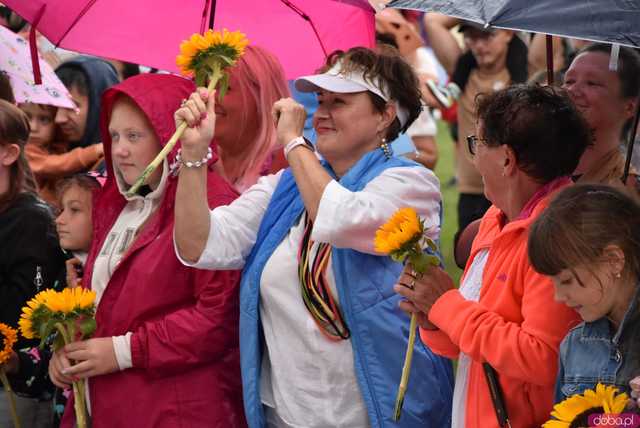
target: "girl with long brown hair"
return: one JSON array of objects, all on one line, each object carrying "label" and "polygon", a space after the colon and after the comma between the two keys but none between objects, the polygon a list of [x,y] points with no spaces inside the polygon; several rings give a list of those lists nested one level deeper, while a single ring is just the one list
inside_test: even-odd
[{"label": "girl with long brown hair", "polygon": [[[11,103],[0,99],[0,303],[0,322],[16,327],[22,306],[38,292],[53,285],[58,274],[64,267],[63,255],[59,247],[51,213],[47,205],[37,198],[33,179],[24,154],[24,148],[29,136],[29,123],[24,113]],[[37,342],[20,339],[14,348],[16,352],[5,367],[14,388],[18,393],[18,411],[26,427],[45,427],[50,421],[52,408],[51,397],[53,386],[35,373],[37,369],[33,359],[42,360],[37,350]],[[4,408],[6,400],[0,396],[0,426],[11,426],[8,409]]]}]

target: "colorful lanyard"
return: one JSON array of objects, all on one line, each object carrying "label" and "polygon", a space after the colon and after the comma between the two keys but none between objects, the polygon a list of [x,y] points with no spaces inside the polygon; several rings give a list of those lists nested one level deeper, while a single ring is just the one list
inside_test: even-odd
[{"label": "colorful lanyard", "polygon": [[338,304],[333,296],[326,278],[326,269],[331,256],[332,248],[330,244],[324,243],[317,244],[317,252],[311,261],[312,247],[316,244],[311,239],[313,225],[307,213],[304,212],[305,228],[298,256],[298,272],[303,302],[322,333],[329,339],[335,341],[350,339],[350,332],[344,320]]}]

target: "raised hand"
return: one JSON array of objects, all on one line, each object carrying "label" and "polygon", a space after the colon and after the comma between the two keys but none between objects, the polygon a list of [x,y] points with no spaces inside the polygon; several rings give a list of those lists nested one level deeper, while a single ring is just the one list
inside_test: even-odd
[{"label": "raised hand", "polygon": [[287,144],[295,138],[303,135],[304,126],[307,115],[303,106],[291,98],[283,98],[274,103],[272,112],[277,129],[277,135],[278,143],[283,146]]},{"label": "raised hand", "polygon": [[206,88],[199,87],[188,99],[183,102],[182,107],[175,112],[174,117],[176,124],[176,128],[183,122],[187,123],[188,127],[184,132],[180,139],[182,150],[182,157],[186,160],[197,160],[201,159],[206,155],[207,151],[215,132],[215,123],[216,119],[215,110],[215,92],[209,95]]}]

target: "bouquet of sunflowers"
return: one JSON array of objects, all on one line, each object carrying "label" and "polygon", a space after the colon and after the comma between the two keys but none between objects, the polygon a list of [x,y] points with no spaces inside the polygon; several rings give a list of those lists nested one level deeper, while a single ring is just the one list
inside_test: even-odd
[{"label": "bouquet of sunflowers", "polygon": [[[424,274],[430,266],[437,266],[441,263],[438,257],[424,252],[427,247],[434,253],[438,251],[436,243],[425,235],[424,223],[419,217],[416,211],[411,208],[400,208],[376,233],[374,243],[376,252],[388,255],[395,261],[403,263],[408,262],[417,278]],[[417,318],[415,312],[411,317],[409,338],[400,383],[397,394],[393,418],[396,422],[400,418],[409,377],[417,327]]]},{"label": "bouquet of sunflowers", "polygon": [[[39,293],[23,307],[19,322],[20,331],[26,339],[40,339],[40,346],[43,346],[50,335],[57,333],[53,343],[54,351],[60,349],[71,342],[91,337],[96,327],[95,316],[95,292],[79,287],[73,289],[66,288],[59,292],[52,289],[45,290]],[[73,385],[77,428],[87,428],[87,420],[84,382],[76,381]]]}]

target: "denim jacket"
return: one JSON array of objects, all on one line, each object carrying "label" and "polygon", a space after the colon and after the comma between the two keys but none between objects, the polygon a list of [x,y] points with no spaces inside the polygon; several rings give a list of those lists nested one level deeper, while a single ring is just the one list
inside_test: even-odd
[{"label": "denim jacket", "polygon": [[605,317],[593,322],[584,322],[570,331],[561,344],[560,349],[560,357],[559,372],[556,383],[555,401],[559,402],[570,396],[583,393],[587,389],[593,389],[599,383],[615,386],[622,392],[629,392],[629,381],[640,374],[640,314],[638,302],[640,293],[637,291],[626,312],[622,322],[614,334],[609,320]]}]

